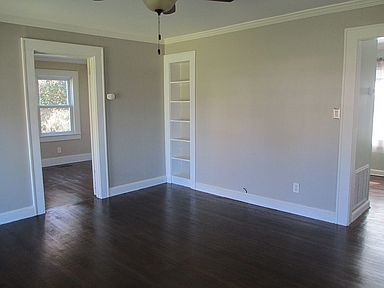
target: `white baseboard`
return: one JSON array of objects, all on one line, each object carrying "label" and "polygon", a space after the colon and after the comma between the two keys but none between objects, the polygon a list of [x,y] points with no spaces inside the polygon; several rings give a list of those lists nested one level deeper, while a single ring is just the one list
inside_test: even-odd
[{"label": "white baseboard", "polygon": [[372,169],[371,168],[370,173],[371,175],[375,176],[379,176],[384,177],[384,170]]},{"label": "white baseboard", "polygon": [[92,160],[92,154],[90,153],[83,153],[85,154],[70,155],[51,158],[42,159],[42,167],[48,167],[52,166],[61,165],[86,161],[88,161]]},{"label": "white baseboard", "polygon": [[371,201],[367,200],[365,201],[355,209],[354,210],[352,213],[351,222],[352,223],[359,217],[367,210],[370,208],[370,202]]},{"label": "white baseboard", "polygon": [[167,176],[160,176],[162,177],[158,177],[144,180],[127,184],[122,185],[113,187],[110,188],[110,197],[119,195],[150,187],[162,184],[167,182],[166,177]]},{"label": "white baseboard", "polygon": [[196,190],[232,199],[259,206],[289,213],[306,217],[327,222],[332,223],[336,223],[336,212],[315,208],[293,203],[273,199],[245,193],[200,183],[196,183]]},{"label": "white baseboard", "polygon": [[9,211],[2,213],[0,213],[0,225],[12,222],[31,217],[36,216],[36,212],[34,207],[33,206],[29,206],[20,209]]}]

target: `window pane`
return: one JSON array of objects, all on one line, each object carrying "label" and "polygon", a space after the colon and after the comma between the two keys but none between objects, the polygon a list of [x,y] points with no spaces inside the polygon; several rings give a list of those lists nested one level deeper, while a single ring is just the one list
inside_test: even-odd
[{"label": "window pane", "polygon": [[38,80],[39,96],[39,104],[42,105],[61,105],[59,104],[68,105],[68,89],[69,85],[68,80]]},{"label": "window pane", "polygon": [[69,107],[63,108],[42,108],[41,106],[40,111],[41,134],[56,133],[71,132],[71,112]]}]

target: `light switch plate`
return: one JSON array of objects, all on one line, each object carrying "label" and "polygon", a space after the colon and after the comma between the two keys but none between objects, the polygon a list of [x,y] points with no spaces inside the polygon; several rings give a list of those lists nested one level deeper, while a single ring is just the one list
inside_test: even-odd
[{"label": "light switch plate", "polygon": [[300,184],[298,183],[293,183],[292,190],[294,193],[300,193]]}]

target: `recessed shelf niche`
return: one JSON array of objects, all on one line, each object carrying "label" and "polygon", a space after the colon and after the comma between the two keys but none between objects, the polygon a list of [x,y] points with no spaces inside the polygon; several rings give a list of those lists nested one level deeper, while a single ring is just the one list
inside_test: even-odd
[{"label": "recessed shelf niche", "polygon": [[195,87],[195,52],[187,52],[185,53],[174,54],[164,56],[164,81],[165,109],[166,159],[167,181],[173,183],[194,188],[195,184]]}]

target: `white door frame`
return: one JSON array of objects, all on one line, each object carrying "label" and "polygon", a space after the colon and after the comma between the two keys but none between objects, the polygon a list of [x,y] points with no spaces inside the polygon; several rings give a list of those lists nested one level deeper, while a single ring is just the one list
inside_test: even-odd
[{"label": "white door frame", "polygon": [[106,136],[105,103],[103,48],[99,47],[72,44],[31,39],[21,38],[22,57],[23,69],[26,118],[27,124],[30,174],[32,193],[33,205],[35,209],[36,215],[44,214],[45,210],[44,187],[43,182],[41,157],[40,146],[40,137],[38,121],[38,106],[35,63],[35,52],[66,56],[73,58],[83,59],[87,59],[88,76],[91,134],[92,163],[94,191],[96,197],[101,199],[109,197],[109,185]]},{"label": "white door frame", "polygon": [[384,36],[384,24],[378,24],[360,27],[351,28],[345,29],[344,65],[343,80],[342,103],[342,112],[339,143],[338,176],[336,205],[337,224],[348,226],[354,219],[352,218],[351,197],[354,186],[354,175],[355,159],[357,136],[357,104],[356,82],[358,82],[359,72],[358,64],[360,49],[360,42],[362,41]]}]

